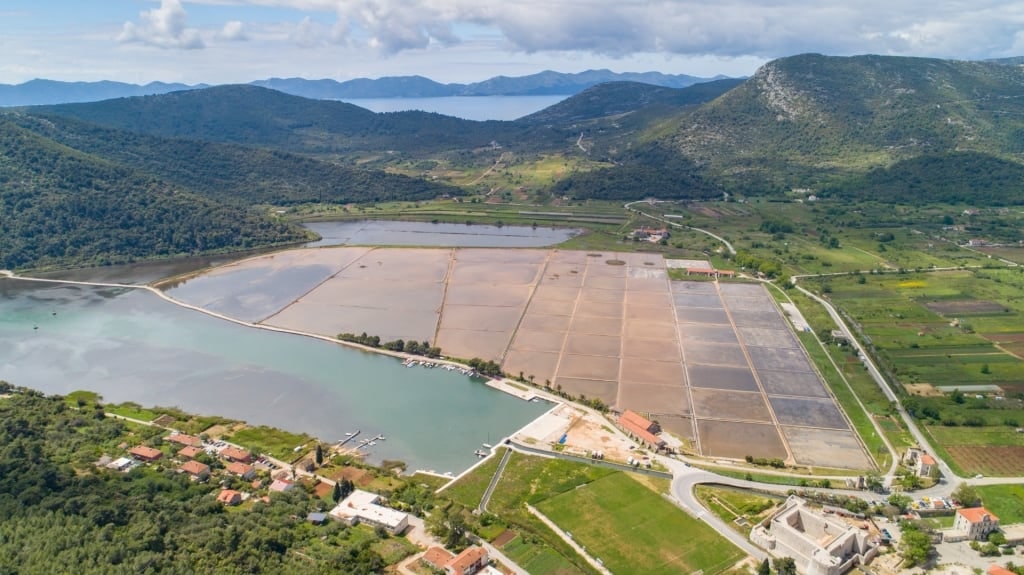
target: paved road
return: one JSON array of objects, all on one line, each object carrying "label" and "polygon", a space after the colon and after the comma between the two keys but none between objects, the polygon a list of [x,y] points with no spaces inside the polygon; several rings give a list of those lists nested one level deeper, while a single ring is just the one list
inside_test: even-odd
[{"label": "paved road", "polygon": [[707,230],[677,223],[642,211],[642,210],[631,207],[636,204],[646,203],[649,205],[660,202],[655,200],[650,201],[646,200],[641,200],[624,204],[624,209],[635,212],[646,217],[666,224],[673,227],[693,230],[702,233],[711,237],[722,243],[726,248],[730,254],[735,255],[736,251],[732,244],[721,236]]},{"label": "paved road", "polygon": [[487,506],[492,495],[512,454],[513,450],[507,448],[504,454],[478,506],[478,510],[486,512],[487,510]]}]

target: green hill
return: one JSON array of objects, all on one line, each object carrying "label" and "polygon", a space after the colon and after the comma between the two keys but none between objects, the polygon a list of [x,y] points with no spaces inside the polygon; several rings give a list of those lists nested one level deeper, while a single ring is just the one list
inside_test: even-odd
[{"label": "green hill", "polygon": [[300,229],[270,220],[241,207],[229,206],[178,188],[152,177],[68,148],[0,118],[0,238],[0,267],[12,269],[58,264],[103,264],[143,258],[243,249],[303,240],[307,235]]},{"label": "green hill", "polygon": [[519,119],[515,122],[535,124],[565,124],[614,116],[635,112],[646,108],[657,107],[661,113],[671,110],[677,112],[679,108],[701,104],[715,99],[744,81],[737,79],[725,79],[697,84],[684,88],[669,88],[634,82],[610,82],[597,85],[554,105]]},{"label": "green hill", "polygon": [[345,102],[312,100],[254,86],[231,85],[151,96],[115,99],[100,102],[36,107],[27,109],[32,113],[65,116],[113,128],[152,135],[248,145],[312,154],[349,154],[357,152],[397,152],[418,156],[453,150],[483,147],[496,140],[505,143],[524,134],[527,127],[509,122],[477,122],[431,113],[413,111],[377,114]]},{"label": "green hill", "polygon": [[743,84],[710,103],[677,117],[671,127],[657,126],[657,138],[703,166],[730,185],[766,189],[797,186],[809,187],[834,181],[906,158],[969,150],[1009,158],[1024,151],[1024,69],[991,63],[877,56],[831,57],[809,54],[769,62]]},{"label": "green hill", "polygon": [[179,138],[164,138],[101,127],[65,117],[20,115],[11,117],[22,126],[71,148],[150,173],[166,181],[220,201],[243,205],[260,204],[284,205],[315,201],[336,202],[374,202],[398,200],[428,200],[445,194],[459,195],[460,189],[415,178],[383,172],[353,168],[285,152]]}]

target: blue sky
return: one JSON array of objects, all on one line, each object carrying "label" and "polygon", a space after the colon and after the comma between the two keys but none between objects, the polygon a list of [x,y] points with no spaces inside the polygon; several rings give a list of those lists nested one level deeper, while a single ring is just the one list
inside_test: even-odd
[{"label": "blue sky", "polygon": [[241,82],[268,77],[349,78],[417,74],[443,81],[471,82],[496,75],[523,75],[547,69],[574,72],[590,68],[708,75],[747,75],[772,58],[810,51],[838,55],[868,53],[970,59],[1024,55],[1024,2],[1000,0],[596,0],[4,0],[0,5],[0,83],[18,83],[32,79],[208,82],[213,83]]}]

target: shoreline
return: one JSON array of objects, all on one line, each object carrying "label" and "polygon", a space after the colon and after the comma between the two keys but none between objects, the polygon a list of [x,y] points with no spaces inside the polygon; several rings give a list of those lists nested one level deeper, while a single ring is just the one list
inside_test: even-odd
[{"label": "shoreline", "polygon": [[[97,282],[40,278],[18,275],[8,270],[0,270],[0,279],[17,280],[29,282],[148,291],[168,303],[221,320],[245,327],[315,339],[366,353],[374,353],[405,361],[411,359],[419,361],[428,361],[441,365],[449,365],[455,368],[473,370],[470,366],[449,359],[437,359],[379,348],[375,348],[318,334],[248,322],[177,300],[151,284],[125,284],[109,282]],[[525,390],[504,378],[496,379],[487,376],[476,375],[484,379],[483,384],[490,388],[527,402],[539,399],[555,404],[552,409],[565,401],[556,399],[537,390]],[[415,470],[411,473],[423,472],[449,479],[462,476],[467,471],[476,467],[481,462],[476,462],[467,469],[454,476],[425,470]],[[509,438],[548,413],[547,411],[512,432]]]}]

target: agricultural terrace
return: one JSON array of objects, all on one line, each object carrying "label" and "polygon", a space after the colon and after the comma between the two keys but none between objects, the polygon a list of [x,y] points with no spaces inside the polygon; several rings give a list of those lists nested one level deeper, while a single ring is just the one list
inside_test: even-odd
[{"label": "agricultural terrace", "polygon": [[1024,422],[1024,299],[1024,269],[1008,268],[923,273],[877,274],[835,277],[808,283],[827,293],[858,325],[883,366],[911,396],[904,403],[949,456],[955,469],[965,474],[1018,475],[1024,472],[1024,434],[1017,431]]},{"label": "agricultural terrace", "polygon": [[[742,553],[704,524],[695,520],[660,495],[668,489],[667,482],[574,462],[513,453],[489,503],[487,514],[472,517],[474,531],[495,545],[532,575],[590,573],[594,570],[553,532],[526,509],[525,503],[532,505],[573,536],[593,556],[599,557],[612,572],[691,573],[703,568],[708,575],[725,571],[742,557]],[[442,494],[467,509],[475,509],[496,469],[496,457],[462,478]],[[629,568],[623,568],[623,560],[632,561],[642,555],[647,555]],[[604,529],[594,530],[580,523],[602,524]]]},{"label": "agricultural terrace", "polygon": [[725,540],[706,524],[690,516],[624,473],[619,472],[538,503],[537,508],[575,539],[614,573],[674,574],[703,572],[709,575],[726,571],[743,557],[744,553]]}]

